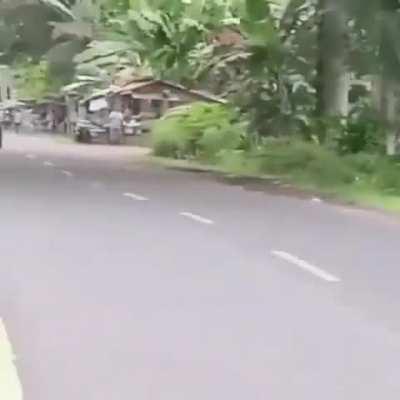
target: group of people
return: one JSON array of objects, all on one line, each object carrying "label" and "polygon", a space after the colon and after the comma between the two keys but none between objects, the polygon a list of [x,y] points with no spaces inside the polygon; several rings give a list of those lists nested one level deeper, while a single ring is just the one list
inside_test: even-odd
[{"label": "group of people", "polygon": [[[121,143],[123,137],[126,130],[135,126],[135,120],[133,117],[132,112],[129,108],[125,108],[124,111],[117,110],[106,111],[103,117],[103,123],[109,127],[109,142],[113,144]],[[22,124],[29,126],[31,119],[26,116],[24,122],[24,110],[20,108],[6,109],[0,109],[0,127],[4,129],[13,129],[15,133],[20,133]],[[46,119],[41,115],[39,116],[40,120],[48,121],[50,114],[46,114]],[[31,121],[31,122],[35,127],[37,124],[37,120]],[[78,118],[77,119],[73,124],[73,128],[76,126]],[[53,119],[55,118],[50,118],[53,125],[54,124]],[[52,113],[50,117],[54,117]]]},{"label": "group of people", "polygon": [[21,109],[18,108],[10,110],[6,110],[0,109],[0,126],[3,128],[14,128],[15,133],[19,133],[20,131],[23,120],[23,114]]}]

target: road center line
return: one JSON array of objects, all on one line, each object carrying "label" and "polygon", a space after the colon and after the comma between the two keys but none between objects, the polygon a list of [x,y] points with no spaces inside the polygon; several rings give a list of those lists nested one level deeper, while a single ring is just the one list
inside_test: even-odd
[{"label": "road center line", "polygon": [[23,396],[22,392],[22,388],[15,364],[14,363],[15,358],[10,341],[5,328],[4,324],[0,318],[0,398],[10,400],[22,400]]},{"label": "road center line", "polygon": [[188,218],[201,223],[209,225],[213,225],[214,223],[215,222],[211,220],[195,214],[188,212],[181,212],[180,215]]},{"label": "road center line", "polygon": [[38,157],[36,155],[32,154],[28,154],[27,153],[26,158],[30,160],[34,160]]},{"label": "road center line", "polygon": [[289,253],[282,251],[271,251],[274,256],[286,261],[323,280],[332,283],[337,283],[341,281],[341,279],[303,260]]},{"label": "road center line", "polygon": [[142,196],[134,193],[130,193],[128,192],[123,194],[123,196],[124,196],[131,199],[138,201],[146,201],[149,199],[147,198]]},{"label": "road center line", "polygon": [[311,199],[312,202],[318,204],[324,203],[323,202],[323,200],[321,198],[315,197]]},{"label": "road center line", "polygon": [[68,177],[73,177],[73,173],[67,170],[62,170],[61,173]]},{"label": "road center line", "polygon": [[43,162],[43,165],[47,167],[54,167],[54,163],[53,163],[50,161],[47,161]]}]

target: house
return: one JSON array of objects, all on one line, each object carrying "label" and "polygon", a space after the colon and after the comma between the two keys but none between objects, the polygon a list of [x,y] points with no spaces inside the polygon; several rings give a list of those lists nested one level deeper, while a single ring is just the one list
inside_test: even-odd
[{"label": "house", "polygon": [[15,89],[14,80],[10,69],[6,66],[0,65],[0,103],[5,103],[10,102],[15,100]]},{"label": "house", "polygon": [[53,131],[62,131],[66,130],[64,124],[66,116],[66,105],[63,96],[55,95],[50,95],[40,101],[36,101],[32,108],[33,112],[37,119],[37,122],[42,129]]},{"label": "house", "polygon": [[119,86],[116,81],[105,89],[92,89],[88,95],[88,88],[86,82],[76,82],[64,87],[61,92],[65,95],[67,132],[72,133],[74,123],[79,119],[89,119],[102,125],[107,120],[110,110],[115,109],[124,110],[130,110],[132,115],[144,122],[143,126],[146,131],[152,120],[159,117],[171,107],[198,101],[212,102],[226,104],[225,100],[206,92],[189,89],[179,84],[168,81],[155,79],[151,77],[140,77],[131,75],[130,79],[125,78],[119,80]]},{"label": "house", "polygon": [[144,78],[135,80],[112,92],[110,96],[110,104],[113,109],[124,109],[128,108],[132,111],[133,115],[140,115],[145,118],[157,118],[164,114],[168,109],[176,106],[198,101],[212,102],[226,104],[225,100],[206,92],[189,89],[179,84],[173,82],[148,78]]}]

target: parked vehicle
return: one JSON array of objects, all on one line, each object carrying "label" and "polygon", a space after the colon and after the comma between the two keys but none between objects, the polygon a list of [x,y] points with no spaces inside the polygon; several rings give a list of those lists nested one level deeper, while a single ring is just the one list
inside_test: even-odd
[{"label": "parked vehicle", "polygon": [[[103,139],[108,141],[109,131],[109,126],[100,124],[87,119],[80,119],[77,123],[74,131],[75,141],[82,143],[91,143],[94,141]],[[129,136],[133,136],[137,135],[141,133],[141,123],[133,119],[132,120],[124,124],[124,135]]]},{"label": "parked vehicle", "polygon": [[109,129],[108,127],[97,124],[92,121],[84,119],[80,119],[77,123],[74,134],[76,142],[86,143],[90,143],[98,138],[106,136],[108,137]]},{"label": "parked vehicle", "polygon": [[141,133],[141,126],[142,126],[140,122],[132,118],[129,122],[124,122],[124,135],[129,136],[133,136],[137,135]]},{"label": "parked vehicle", "polygon": [[9,129],[13,126],[13,118],[12,114],[10,110],[8,110],[4,112],[4,116],[3,119],[2,124],[4,128]]}]

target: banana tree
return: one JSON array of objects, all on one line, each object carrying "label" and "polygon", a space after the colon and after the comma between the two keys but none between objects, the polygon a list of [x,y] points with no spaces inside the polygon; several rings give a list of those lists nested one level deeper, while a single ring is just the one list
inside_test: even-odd
[{"label": "banana tree", "polygon": [[51,9],[58,13],[61,17],[72,19],[75,18],[70,9],[66,3],[60,0],[0,0],[0,9],[2,14],[16,10],[19,8],[29,6],[43,6],[47,8]]},{"label": "banana tree", "polygon": [[315,90],[312,85],[315,70],[313,62],[315,55],[316,30],[309,28],[316,24],[313,4],[304,0],[281,1],[248,0],[236,4],[233,14],[235,18],[225,29],[227,33],[218,34],[215,40],[199,49],[197,57],[199,61],[198,77],[205,76],[209,82],[210,77],[215,78],[218,90],[224,91],[250,116],[254,127],[261,133],[266,134],[291,131],[307,123],[307,117],[314,106]]},{"label": "banana tree", "polygon": [[0,31],[1,35],[0,44],[0,53],[3,53],[1,61],[8,63],[13,61],[20,53],[24,53],[24,57],[33,57],[37,59],[51,46],[51,28],[47,23],[52,20],[73,20],[73,15],[70,10],[64,2],[57,0],[0,0]]},{"label": "banana tree", "polygon": [[101,8],[104,1],[86,0],[75,0],[70,10],[72,15],[74,15],[73,19],[58,21],[53,21],[49,23],[52,29],[52,35],[53,45],[50,50],[46,53],[45,57],[53,68],[58,74],[64,77],[64,83],[73,80],[76,69],[75,57],[82,52],[86,50],[89,45],[98,38],[102,30],[101,15]]},{"label": "banana tree", "polygon": [[217,26],[222,24],[231,17],[230,8],[231,1],[225,0],[205,0],[201,1],[173,0],[132,0],[128,11],[126,24],[128,33],[133,40],[143,45],[142,57],[147,59],[159,75],[179,80],[188,80],[192,74],[189,57],[190,52],[195,49],[198,44],[206,42],[210,33]]}]

